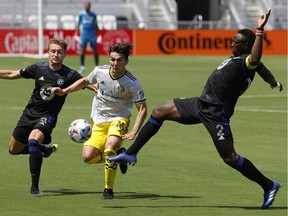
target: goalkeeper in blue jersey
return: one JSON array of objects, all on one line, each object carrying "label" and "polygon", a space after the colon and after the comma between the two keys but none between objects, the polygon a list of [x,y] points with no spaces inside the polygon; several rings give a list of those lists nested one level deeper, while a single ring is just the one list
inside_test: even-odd
[{"label": "goalkeeper in blue jersey", "polygon": [[87,1],[85,3],[85,10],[82,10],[79,14],[79,18],[78,23],[75,34],[76,35],[80,34],[80,60],[81,66],[78,72],[82,75],[85,71],[85,57],[86,49],[89,42],[94,54],[95,67],[99,65],[99,57],[97,49],[97,40],[96,31],[98,30],[97,19],[97,15],[93,12],[90,10],[91,6],[91,2]]}]

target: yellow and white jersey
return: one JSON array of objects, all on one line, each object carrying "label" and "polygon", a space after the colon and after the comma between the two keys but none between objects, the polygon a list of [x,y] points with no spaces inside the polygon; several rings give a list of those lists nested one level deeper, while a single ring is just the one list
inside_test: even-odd
[{"label": "yellow and white jersey", "polygon": [[107,65],[97,67],[87,76],[89,84],[94,84],[98,83],[99,89],[93,100],[92,108],[91,113],[91,117],[96,125],[97,124],[105,122],[110,122],[117,119],[122,118],[129,118],[131,115],[131,110],[134,103],[141,102],[146,100],[144,93],[140,84],[136,77],[133,74],[126,70],[126,72],[120,77],[116,79],[112,78],[109,72],[111,67]]}]

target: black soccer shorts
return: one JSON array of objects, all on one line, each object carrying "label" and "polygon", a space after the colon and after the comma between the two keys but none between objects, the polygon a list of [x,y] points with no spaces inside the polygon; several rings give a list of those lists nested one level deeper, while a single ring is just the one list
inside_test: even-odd
[{"label": "black soccer shorts", "polygon": [[192,98],[174,98],[174,102],[177,109],[180,114],[181,118],[179,122],[183,124],[189,124],[187,125],[194,124],[203,123],[210,135],[213,141],[215,146],[222,145],[228,143],[233,143],[233,137],[230,126],[229,122],[229,118],[226,118],[225,106],[221,105],[216,105],[210,104],[202,101],[197,97]]},{"label": "black soccer shorts", "polygon": [[56,124],[57,120],[58,119],[53,116],[44,116],[40,118],[39,117],[35,117],[27,116],[27,115],[23,113],[15,128],[13,132],[13,136],[16,140],[21,142],[24,144],[28,144],[28,138],[30,134],[33,129],[39,129],[44,135],[43,145],[44,144],[49,144],[51,141],[51,135],[52,131]]}]

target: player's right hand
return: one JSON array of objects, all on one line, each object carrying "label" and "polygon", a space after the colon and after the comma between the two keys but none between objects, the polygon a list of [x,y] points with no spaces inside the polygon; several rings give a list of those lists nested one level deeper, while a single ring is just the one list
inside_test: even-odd
[{"label": "player's right hand", "polygon": [[51,92],[51,93],[55,94],[59,96],[61,96],[65,95],[65,94],[61,88],[59,87],[52,87]]}]

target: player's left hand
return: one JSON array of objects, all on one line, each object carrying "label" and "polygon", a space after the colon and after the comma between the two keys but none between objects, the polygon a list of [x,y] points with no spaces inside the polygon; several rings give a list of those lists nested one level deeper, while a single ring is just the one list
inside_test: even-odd
[{"label": "player's left hand", "polygon": [[136,136],[136,135],[132,133],[128,133],[123,135],[122,136],[123,141],[124,139],[129,140],[134,140]]},{"label": "player's left hand", "polygon": [[277,82],[277,85],[273,87],[273,86],[270,85],[270,86],[272,89],[275,88],[279,88],[279,92],[281,92],[283,89],[283,87],[281,83]]},{"label": "player's left hand", "polygon": [[263,29],[267,22],[269,18],[271,12],[271,8],[265,15],[262,15],[258,21],[258,28]]}]

